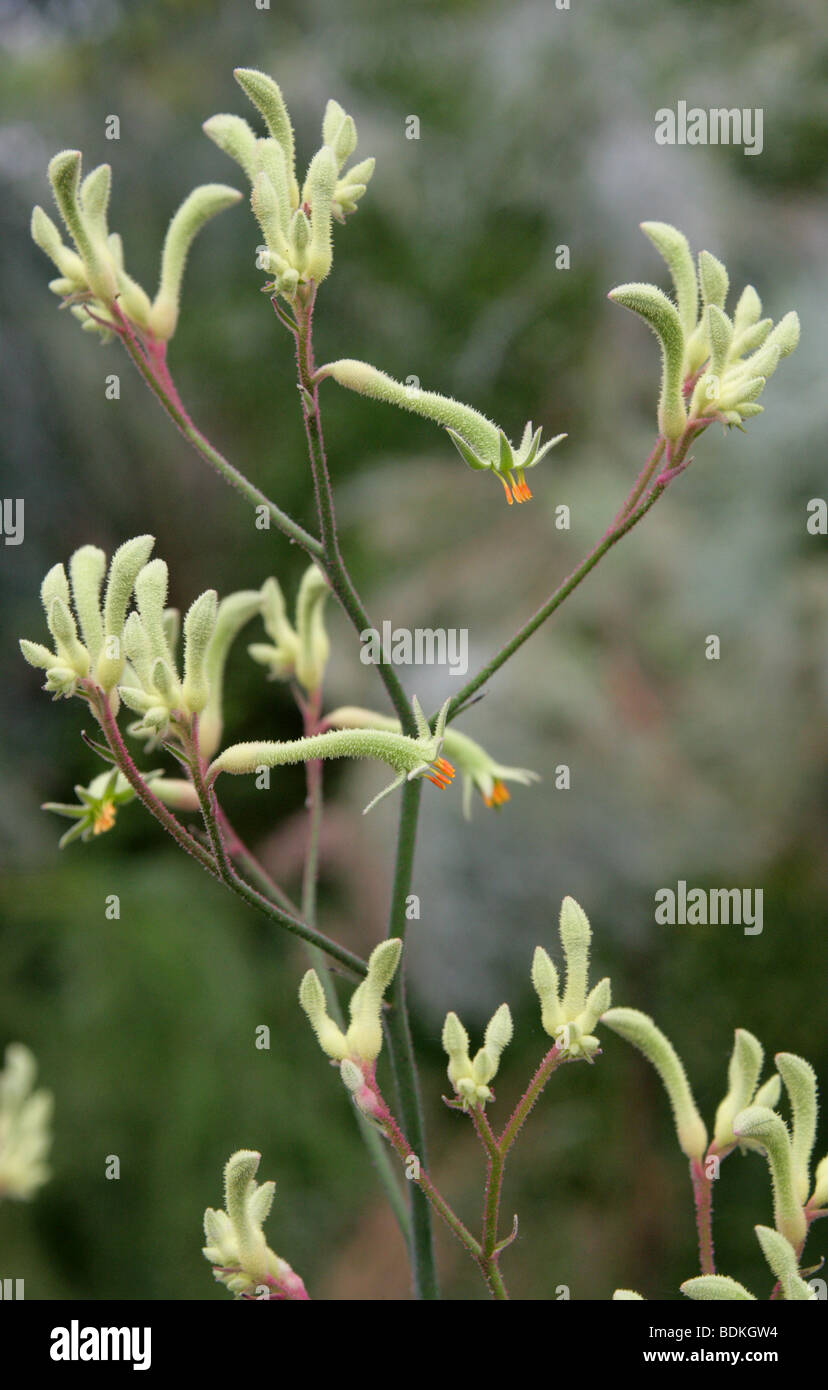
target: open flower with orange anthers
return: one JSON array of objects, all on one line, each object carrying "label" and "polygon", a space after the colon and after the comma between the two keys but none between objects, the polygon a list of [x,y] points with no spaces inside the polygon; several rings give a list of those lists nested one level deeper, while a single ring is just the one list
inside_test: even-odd
[{"label": "open flower with orange anthers", "polygon": [[[487,808],[499,808],[511,799],[505,782],[510,781],[527,785],[540,780],[539,775],[531,770],[503,765],[495,761],[480,744],[451,727],[445,730],[442,741],[442,751],[450,760],[440,756],[432,768],[433,775],[424,774],[435,786],[444,787],[453,779],[455,766],[463,777],[463,809],[466,820],[471,818],[472,792],[476,788]],[[399,722],[393,718],[358,706],[343,706],[325,716],[325,725],[338,729],[371,729],[387,731],[400,731]]]},{"label": "open flower with orange anthers", "polygon": [[443,426],[466,464],[476,471],[491,470],[502,484],[509,505],[529,500],[532,496],[523,471],[535,466],[566,434],[559,434],[541,445],[541,429],[534,430],[531,421],[526,424],[519,447],[513,446],[502,429],[478,411],[452,398],[401,383],[369,364],[352,359],[343,359],[326,364],[318,370],[315,379],[319,382],[330,376],[341,385],[364,395],[411,411]]}]

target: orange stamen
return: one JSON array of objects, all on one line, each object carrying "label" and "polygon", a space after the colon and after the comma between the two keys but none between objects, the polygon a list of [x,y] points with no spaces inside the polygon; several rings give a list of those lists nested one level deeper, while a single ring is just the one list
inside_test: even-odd
[{"label": "orange stamen", "polygon": [[501,474],[497,473],[496,475],[500,480],[505,492],[507,502],[510,506],[513,505],[513,498],[510,492],[508,484],[506,480]]},{"label": "orange stamen", "polygon": [[504,783],[498,779],[494,781],[491,794],[483,797],[484,805],[488,808],[498,808],[510,800],[510,794]]},{"label": "orange stamen", "polygon": [[98,834],[107,832],[113,827],[116,817],[116,813],[114,804],[110,802],[105,802],[102,806],[100,811],[93,821],[93,834],[97,836]]},{"label": "orange stamen", "polygon": [[429,765],[430,774],[424,774],[428,781],[441,790],[445,789],[451,782],[455,775],[454,767],[445,759],[441,757]]}]

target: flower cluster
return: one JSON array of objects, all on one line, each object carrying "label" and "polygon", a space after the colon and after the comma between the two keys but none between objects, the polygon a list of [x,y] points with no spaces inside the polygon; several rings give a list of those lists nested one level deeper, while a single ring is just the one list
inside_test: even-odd
[{"label": "flower cluster", "polygon": [[281,90],[275,81],[258,70],[238,68],[233,72],[238,83],[263,118],[268,130],[267,138],[257,138],[249,123],[237,116],[223,113],[212,117],[202,126],[209,138],[241,166],[252,186],[251,203],[266,242],[266,263],[259,263],[276,277],[267,289],[293,301],[299,288],[322,282],[332,265],[332,218],[344,222],[346,214],[354,212],[375,167],[371,157],[342,172],[357,145],[355,122],[335,100],[328,101],[322,125],[322,145],[310,162],[301,191],[296,177],[293,129]]},{"label": "flower cluster", "polygon": [[103,163],[81,179],[81,152],[69,149],[53,156],[48,171],[56,204],[75,249],[66,246],[56,225],[40,206],[34,207],[31,224],[31,237],[56,265],[60,276],[50,282],[50,289],[68,303],[85,330],[99,334],[107,342],[119,330],[118,313],[144,336],[163,342],[171,338],[177,325],[181,285],[185,264],[193,239],[209,219],[240,200],[242,194],[230,187],[214,184],[199,186],[185,200],[169,224],[162,253],[160,278],[156,298],[151,302],[144,289],[125,271],[121,236],[108,230],[108,211],[111,183],[111,166]]},{"label": "flower cluster", "polygon": [[504,1003],[498,1008],[486,1027],[483,1045],[471,1060],[468,1034],[454,1011],[447,1014],[442,1035],[443,1047],[449,1058],[447,1074],[463,1110],[477,1109],[495,1098],[489,1084],[497,1073],[502,1053],[513,1037],[513,1023],[508,1005]]},{"label": "flower cluster", "polygon": [[37,1068],[33,1054],[23,1044],[11,1044],[6,1048],[4,1069],[0,1074],[0,1195],[27,1200],[51,1177],[45,1159],[51,1145],[51,1121],[53,1105],[51,1094],[44,1090],[33,1090]]},{"label": "flower cluster", "polygon": [[587,995],[591,931],[590,924],[583,910],[573,898],[567,896],[562,903],[559,922],[560,937],[566,965],[565,987],[561,995],[557,969],[546,951],[540,946],[536,948],[532,966],[532,982],[541,1004],[543,1029],[555,1040],[555,1045],[564,1059],[591,1061],[601,1046],[593,1032],[598,1020],[611,1005],[611,986],[609,978],[602,978]]},{"label": "flower cluster", "polygon": [[273,1252],[267,1244],[262,1228],[271,1208],[275,1192],[275,1183],[271,1181],[258,1185],[255,1178],[262,1154],[249,1150],[239,1150],[231,1156],[224,1169],[225,1210],[206,1209],[204,1216],[205,1246],[202,1253],[214,1267],[214,1276],[239,1298],[278,1301],[305,1301],[308,1295],[302,1280],[285,1260]]},{"label": "flower cluster", "polygon": [[609,298],[639,314],[658,336],[662,354],[662,381],[658,415],[659,431],[673,445],[696,421],[716,419],[727,425],[739,425],[763,411],[757,399],[782,358],[792,353],[800,338],[798,314],[789,311],[775,326],[770,318],[761,319],[762,305],[756,290],[748,284],[738,300],[732,318],[724,311],[730,282],[726,267],[706,250],[698,255],[698,274],[685,236],[675,228],[662,222],[646,222],[641,227],[667,263],[675,286],[675,303],[654,285],[638,283],[624,284],[610,292]]},{"label": "flower cluster", "polygon": [[261,614],[270,643],[254,643],[247,647],[252,659],[267,669],[271,679],[295,678],[308,695],[318,691],[322,683],[330,651],[330,642],[324,626],[324,604],[330,592],[329,582],[318,566],[312,565],[306,570],[299,587],[296,604],[295,625],[288,619],[283,595],[277,580],[271,576],[261,589]]},{"label": "flower cluster", "polygon": [[101,595],[107,564],[105,553],[95,546],[83,546],[70,559],[68,579],[62,563],[55,565],[43,579],[41,597],[54,647],[53,652],[41,644],[22,639],[20,643],[22,654],[29,664],[46,672],[45,690],[52,692],[55,699],[79,693],[79,683],[88,677],[107,694],[113,691],[124,672],[123,638],[126,615],[137,576],[145,565],[154,544],[153,536],[144,535],[125,542],[115,553],[110,564],[103,603]]}]

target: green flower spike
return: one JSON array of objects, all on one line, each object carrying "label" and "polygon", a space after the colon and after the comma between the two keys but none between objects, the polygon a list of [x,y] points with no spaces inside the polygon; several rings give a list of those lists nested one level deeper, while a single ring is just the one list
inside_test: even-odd
[{"label": "green flower spike", "polygon": [[797,1249],[801,1247],[808,1226],[798,1194],[791,1137],[782,1119],[775,1113],[761,1106],[754,1105],[738,1113],[734,1118],[733,1130],[738,1140],[745,1138],[756,1141],[765,1152],[771,1175],[776,1229]]},{"label": "green flower spike", "polygon": [[162,255],[161,278],[156,299],[152,303],[143,288],[124,270],[121,238],[108,230],[107,218],[111,178],[110,165],[100,165],[81,181],[81,152],[69,150],[57,154],[49,164],[49,177],[57,205],[75,249],[66,246],[56,225],[40,206],[34,207],[31,224],[31,237],[61,272],[48,287],[69,306],[86,331],[97,333],[104,343],[111,340],[119,326],[112,308],[115,304],[137,332],[163,342],[172,336],[177,322],[181,280],[190,245],[201,227],[217,213],[239,201],[242,194],[226,186],[212,184],[196,188],[182,204],[169,225]]},{"label": "green flower spike", "polygon": [[451,783],[455,770],[440,754],[445,732],[445,723],[449,701],[441,708],[433,735],[418,701],[414,696],[413,707],[418,733],[416,738],[389,731],[338,729],[294,741],[243,743],[230,746],[215,759],[208,770],[208,780],[212,781],[222,772],[240,775],[253,773],[263,767],[275,767],[318,759],[349,758],[375,758],[388,764],[398,774],[393,781],[365,807],[364,814],[404,782],[421,776],[442,790]]},{"label": "green flower spike", "polygon": [[632,1008],[614,1008],[603,1014],[601,1021],[641,1051],[658,1073],[667,1092],[674,1118],[679,1145],[689,1159],[701,1161],[707,1146],[706,1129],[696,1106],[683,1065],[671,1043],[649,1016]]},{"label": "green flower spike", "polygon": [[184,619],[184,668],[182,681],[177,671],[169,616],[165,612],[168,581],[167,565],[157,558],[142,568],[135,581],[135,595],[138,611],[130,614],[124,628],[124,647],[131,668],[119,692],[124,703],[142,717],[129,730],[137,736],[163,737],[176,717],[187,720],[205,710],[209,696],[207,669],[209,648],[217,622],[217,596],[214,590],[207,590],[193,602]]},{"label": "green flower spike", "polygon": [[663,362],[661,395],[659,406],[659,430],[674,445],[690,422],[715,418],[727,425],[739,425],[764,409],[756,401],[781,358],[793,351],[799,341],[799,320],[795,312],[787,313],[774,328],[771,318],[761,319],[761,302],[753,286],[746,286],[730,319],[725,310],[730,281],[725,266],[707,251],[699,253],[697,274],[686,237],[669,224],[648,221],[641,227],[666,262],[674,282],[676,305],[654,286],[640,284],[620,286],[609,297],[636,312],[648,322],[660,340]]},{"label": "green flower spike", "polygon": [[626,1289],[616,1289],[612,1296],[612,1301],[644,1301],[643,1296],[635,1291]]},{"label": "green flower spike", "polygon": [[[78,683],[89,678],[108,695],[112,692],[124,671],[122,644],[126,612],[138,573],[145,564],[155,539],[147,534],[126,542],[113,554],[102,608],[100,595],[106,566],[105,553],[94,546],[84,546],[71,556],[68,580],[62,564],[55,565],[46,576],[41,587],[41,597],[55,650],[24,639],[20,642],[21,651],[28,664],[46,671],[46,690],[52,692],[55,699],[78,693]],[[70,605],[72,604],[80,627],[80,635]]]},{"label": "green flower spike", "polygon": [[344,222],[346,214],[353,213],[373,173],[374,159],[365,160],[343,173],[343,167],[357,146],[355,122],[336,101],[328,101],[322,127],[323,145],[311,160],[301,192],[296,176],[294,138],[290,119],[280,88],[269,76],[256,70],[238,68],[233,75],[265,121],[269,136],[259,140],[249,125],[237,116],[222,114],[210,118],[202,127],[209,138],[240,165],[252,185],[251,206],[265,238],[269,271],[275,276],[273,283],[264,288],[293,301],[299,289],[322,282],[332,265],[332,217]]},{"label": "green flower spike", "polygon": [[0,1197],[28,1200],[52,1176],[45,1160],[51,1145],[52,1096],[46,1090],[33,1090],[37,1069],[35,1058],[26,1046],[12,1043],[6,1048],[4,1069],[0,1074]]},{"label": "green flower spike", "polygon": [[794,1054],[778,1053],[775,1058],[776,1065],[787,1092],[792,1114],[792,1128],[791,1141],[794,1181],[800,1202],[805,1205],[811,1188],[810,1177],[810,1162],[816,1136],[817,1112],[817,1079],[813,1068],[808,1062]]},{"label": "green flower spike", "polygon": [[502,484],[509,505],[529,500],[532,495],[524,476],[524,470],[536,466],[549,450],[565,438],[566,434],[559,434],[541,446],[541,429],[533,430],[531,421],[526,424],[519,447],[512,445],[501,428],[475,410],[449,397],[402,384],[369,364],[352,359],[343,359],[322,366],[315,375],[318,381],[330,376],[342,386],[368,397],[406,409],[443,426],[463,459],[471,469],[492,471]]},{"label": "green flower spike", "polygon": [[593,1028],[611,1004],[611,986],[609,978],[604,978],[587,994],[591,928],[583,909],[569,896],[562,901],[559,927],[566,967],[566,983],[563,996],[560,995],[558,972],[547,952],[540,946],[535,949],[531,973],[532,983],[541,1003],[543,1029],[553,1038],[562,1057],[567,1060],[585,1060],[590,1062],[600,1047],[598,1038],[593,1035]]},{"label": "green flower spike", "polygon": [[394,978],[402,949],[402,940],[391,938],[376,946],[369,958],[367,975],[354,991],[349,1004],[350,1022],[346,1033],[329,1017],[324,989],[315,970],[311,969],[304,975],[299,992],[299,1001],[310,1022],[321,1048],[332,1061],[338,1064],[347,1059],[362,1069],[375,1065],[382,1046],[382,1014],[383,996]]},{"label": "green flower spike", "polygon": [[[44,803],[41,809],[75,820],[75,824],[59,840],[60,849],[79,838],[85,842],[113,828],[118,808],[134,799],[135,793],[126,778],[116,769],[104,772],[95,777],[87,787],[78,784],[74,789],[78,800],[76,804]],[[161,772],[142,773],[145,781],[149,782],[159,777]]]},{"label": "green flower spike", "polygon": [[[540,780],[539,775],[530,770],[502,765],[494,761],[480,745],[450,726],[445,732],[443,743],[443,753],[463,777],[463,809],[466,820],[471,818],[472,792],[477,787],[486,807],[498,809],[510,799],[506,781],[529,785]],[[325,724],[337,728],[369,728],[400,732],[401,725],[397,719],[358,706],[343,706],[326,715]]]},{"label": "green flower spike", "polygon": [[206,1209],[204,1216],[205,1246],[202,1253],[214,1267],[214,1276],[239,1298],[277,1301],[308,1300],[308,1295],[303,1282],[286,1261],[274,1253],[267,1244],[262,1228],[270,1210],[275,1192],[275,1183],[271,1181],[258,1185],[254,1179],[262,1156],[256,1151],[240,1150],[231,1156],[224,1169],[225,1210]]},{"label": "green flower spike", "polygon": [[447,1013],[442,1035],[442,1045],[449,1058],[447,1074],[464,1111],[481,1108],[495,1097],[489,1086],[498,1071],[501,1055],[513,1036],[513,1024],[508,1006],[504,1003],[496,1011],[486,1028],[483,1047],[478,1050],[474,1059],[470,1059],[468,1034],[456,1014],[452,1012]]},{"label": "green flower spike", "polygon": [[294,627],[289,621],[282,592],[275,578],[267,579],[262,587],[260,602],[263,622],[271,643],[254,643],[247,648],[251,658],[268,669],[270,679],[296,679],[308,695],[312,695],[321,688],[330,651],[330,644],[324,624],[324,606],[331,589],[326,578],[317,565],[311,565],[305,572],[298,591]]}]

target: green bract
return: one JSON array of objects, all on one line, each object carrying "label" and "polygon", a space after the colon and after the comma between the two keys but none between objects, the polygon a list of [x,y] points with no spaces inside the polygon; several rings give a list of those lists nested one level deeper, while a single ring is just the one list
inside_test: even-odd
[{"label": "green bract", "polygon": [[746,286],[730,319],[725,311],[729,280],[725,266],[707,251],[699,253],[697,276],[686,237],[667,223],[645,222],[641,227],[665,259],[674,281],[676,304],[650,284],[621,285],[608,296],[642,316],[659,338],[662,352],[662,377],[658,416],[660,434],[674,446],[690,424],[715,419],[736,427],[764,409],[756,401],[781,358],[792,352],[799,341],[799,320],[796,312],[787,313],[774,328],[771,318],[761,319],[761,303],[753,286]]},{"label": "green bract", "polygon": [[266,242],[266,263],[259,263],[276,277],[268,288],[292,301],[300,287],[322,282],[332,265],[332,218],[343,222],[363,195],[374,168],[374,159],[366,159],[343,173],[343,167],[355,150],[357,137],[354,121],[335,100],[328,101],[322,127],[322,145],[311,161],[301,191],[296,176],[293,130],[280,88],[269,76],[257,70],[238,68],[233,75],[265,121],[269,136],[258,139],[248,123],[235,115],[221,114],[212,117],[202,126],[208,137],[241,166],[252,186],[251,205]]},{"label": "green bract", "polygon": [[534,466],[567,435],[559,434],[541,446],[541,429],[533,430],[531,421],[525,426],[520,445],[515,447],[496,424],[474,409],[446,396],[401,383],[369,364],[352,359],[342,359],[322,366],[316,374],[318,381],[330,376],[341,385],[361,394],[411,411],[443,426],[463,459],[471,469],[492,471],[502,484],[509,504],[530,499],[532,495],[524,476],[524,470]]},{"label": "green bract", "polygon": [[37,245],[51,258],[61,275],[50,282],[50,289],[68,303],[86,331],[98,333],[103,341],[109,341],[119,327],[115,306],[135,330],[150,339],[165,341],[175,332],[183,271],[192,241],[203,225],[219,212],[239,201],[242,194],[227,186],[211,184],[196,188],[185,200],[170,222],[163,249],[159,288],[154,302],[124,268],[121,237],[109,231],[107,217],[111,178],[110,165],[100,165],[81,181],[81,152],[68,149],[56,155],[49,164],[49,176],[57,206],[75,249],[66,247],[54,222],[39,205],[32,210],[31,234]]}]

